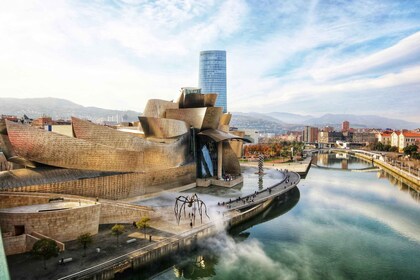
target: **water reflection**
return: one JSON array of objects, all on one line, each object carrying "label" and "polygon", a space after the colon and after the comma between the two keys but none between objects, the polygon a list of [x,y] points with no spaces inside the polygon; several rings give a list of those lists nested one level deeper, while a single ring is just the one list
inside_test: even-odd
[{"label": "water reflection", "polygon": [[[243,231],[257,225],[265,223],[278,217],[286,213],[296,206],[300,197],[299,188],[295,188],[273,201],[269,208],[252,219],[242,224],[231,229],[230,234],[234,237],[234,241],[223,233],[207,242],[202,243],[198,250],[193,255],[179,262],[170,269],[166,270],[166,278],[171,279],[175,278],[192,279],[211,278],[216,275],[216,268],[219,264],[221,259],[226,258],[224,253],[226,249],[229,254],[235,255],[237,250],[241,252],[242,248],[238,243],[245,241],[250,237],[250,233]],[[255,249],[262,250],[259,245],[253,244],[244,246],[246,247],[251,246]],[[161,274],[152,279],[159,279],[163,277]],[[173,272],[172,277],[167,273]],[[247,250],[245,254],[252,253]]]},{"label": "water reflection", "polygon": [[216,275],[215,267],[218,263],[218,259],[216,255],[208,254],[200,255],[196,256],[193,260],[185,261],[178,264],[173,267],[173,273],[176,278],[193,279],[197,279],[209,277]]},{"label": "water reflection", "polygon": [[340,169],[344,170],[355,169],[362,169],[372,167],[372,163],[369,163],[363,160],[350,155],[346,153],[319,153],[314,156],[313,163],[319,166],[324,167]]},{"label": "water reflection", "polygon": [[292,209],[298,202],[300,198],[300,190],[296,187],[291,190],[287,193],[281,196],[274,200],[267,210],[255,217],[235,227],[230,230],[230,234],[235,237],[235,241],[239,236],[238,240],[243,240],[246,235],[246,239],[249,235],[249,234],[244,235],[244,231],[256,225],[261,224],[276,218],[286,213]]},{"label": "water reflection", "polygon": [[[420,255],[420,222],[418,218],[420,213],[419,195],[411,187],[383,172],[342,172],[338,170],[319,169],[315,168],[310,170],[309,174],[289,196],[273,203],[270,208],[253,219],[231,230],[229,235],[222,233],[215,237],[206,239],[196,251],[182,254],[182,259],[170,263],[166,262],[157,270],[162,272],[155,279],[250,279],[417,279]],[[254,181],[235,190],[217,189],[204,191],[202,195],[219,196],[223,193],[237,197],[239,193],[257,190],[259,177],[252,171],[244,176],[251,176]],[[332,153],[329,158],[324,158],[322,162],[343,168],[343,160],[347,160],[347,168],[363,168],[370,165],[353,157],[337,159]],[[263,178],[264,184],[272,180],[275,173],[270,173]],[[133,275],[133,279],[139,279],[140,275],[145,275],[143,271]]]},{"label": "water reflection", "polygon": [[259,174],[258,178],[258,182],[259,190],[262,190],[263,188],[263,176],[264,176],[263,174]]},{"label": "water reflection", "polygon": [[404,181],[395,177],[389,173],[382,169],[381,170],[377,172],[377,178],[380,179],[384,179],[388,181],[394,186],[395,186],[401,191],[409,193],[412,198],[417,202],[420,202],[420,192],[416,190],[416,186],[412,183],[408,181]]},{"label": "water reflection", "polygon": [[[328,153],[320,153],[315,156],[312,163],[322,167],[327,167],[332,169],[349,170],[347,171],[356,170],[370,171],[370,168],[375,166],[370,163],[345,153],[335,153],[332,152]],[[404,192],[408,192],[413,199],[418,203],[420,200],[420,195],[415,186],[411,183],[395,177],[386,171],[381,168],[376,174],[377,179],[385,179],[400,190]],[[354,173],[350,178],[358,177]]]}]

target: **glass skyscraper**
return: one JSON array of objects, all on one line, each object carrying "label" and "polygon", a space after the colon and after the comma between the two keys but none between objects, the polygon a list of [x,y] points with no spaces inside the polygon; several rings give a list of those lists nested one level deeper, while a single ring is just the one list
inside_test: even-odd
[{"label": "glass skyscraper", "polygon": [[217,93],[218,95],[216,103],[216,106],[223,107],[223,112],[226,113],[227,111],[227,103],[226,80],[226,51],[216,50],[211,50],[207,51],[200,51],[199,72],[199,85],[202,93]]}]

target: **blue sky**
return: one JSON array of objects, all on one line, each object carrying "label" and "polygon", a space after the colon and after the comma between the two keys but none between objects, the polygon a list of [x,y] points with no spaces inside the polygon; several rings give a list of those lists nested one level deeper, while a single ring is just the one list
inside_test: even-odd
[{"label": "blue sky", "polygon": [[155,98],[169,100],[176,99],[181,86],[198,86],[198,60],[200,50],[223,49],[227,51],[228,91],[228,111],[264,112],[279,111],[317,115],[332,113],[374,114],[420,122],[420,0],[394,1],[379,0],[341,1],[308,0],[246,1],[239,0],[215,1],[140,1],[135,0],[81,1],[52,0],[48,1],[15,0],[1,3],[0,15],[0,97],[55,97],[64,98],[86,106],[142,111],[148,99]]}]

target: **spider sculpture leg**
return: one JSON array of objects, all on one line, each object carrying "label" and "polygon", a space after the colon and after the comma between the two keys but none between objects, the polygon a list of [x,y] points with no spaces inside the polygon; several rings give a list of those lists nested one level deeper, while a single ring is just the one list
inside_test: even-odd
[{"label": "spider sculpture leg", "polygon": [[181,217],[182,210],[184,207],[184,215],[185,213],[185,205],[187,201],[188,197],[182,196],[180,196],[176,198],[176,200],[174,210],[175,216],[177,220],[178,225],[179,225]]}]

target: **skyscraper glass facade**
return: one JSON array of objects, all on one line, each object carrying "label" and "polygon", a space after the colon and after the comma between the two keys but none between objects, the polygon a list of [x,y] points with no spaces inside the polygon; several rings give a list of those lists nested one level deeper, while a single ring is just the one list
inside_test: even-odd
[{"label": "skyscraper glass facade", "polygon": [[226,51],[216,50],[212,50],[208,51],[200,51],[199,72],[199,85],[202,93],[217,93],[218,97],[216,102],[216,106],[223,107],[223,112],[226,113],[227,111],[227,103],[226,80]]}]

